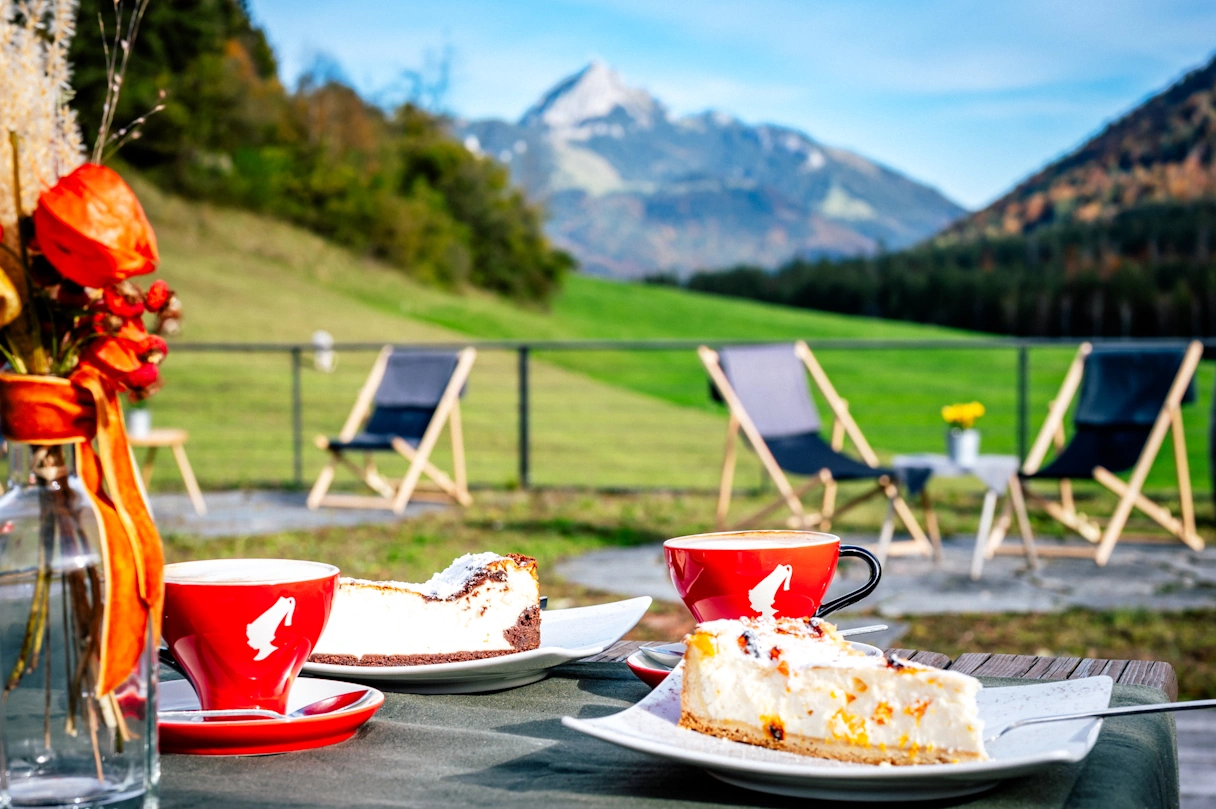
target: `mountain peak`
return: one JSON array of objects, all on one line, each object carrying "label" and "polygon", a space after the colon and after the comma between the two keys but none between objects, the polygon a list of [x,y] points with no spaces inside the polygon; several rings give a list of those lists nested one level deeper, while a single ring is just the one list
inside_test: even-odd
[{"label": "mountain peak", "polygon": [[640,127],[649,127],[656,116],[665,114],[659,102],[644,90],[627,86],[618,73],[605,63],[595,60],[576,73],[562,80],[543,96],[541,100],[527,111],[521,119],[520,124],[526,126],[539,124],[555,130],[572,130],[591,120],[607,117],[619,108]]},{"label": "mountain peak", "polygon": [[460,122],[452,131],[473,150],[497,158],[531,197],[546,201],[548,237],[575,255],[587,272],[634,278],[662,270],[688,273],[699,268],[747,264],[773,267],[795,256],[849,255],[919,242],[965,212],[939,193],[847,151],[823,146],[796,129],[771,124],[751,125],[721,110],[676,117],[646,91],[629,86],[611,67],[596,61],[558,82],[515,124],[499,120]]}]

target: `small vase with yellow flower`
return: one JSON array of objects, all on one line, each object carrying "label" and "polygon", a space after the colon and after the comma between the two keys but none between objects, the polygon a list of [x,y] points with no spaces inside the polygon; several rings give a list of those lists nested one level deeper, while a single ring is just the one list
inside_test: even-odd
[{"label": "small vase with yellow flower", "polygon": [[942,416],[949,426],[947,433],[947,452],[952,461],[964,469],[973,468],[978,460],[980,445],[980,432],[974,425],[985,413],[985,407],[977,401],[973,402],[949,405],[942,408]]}]

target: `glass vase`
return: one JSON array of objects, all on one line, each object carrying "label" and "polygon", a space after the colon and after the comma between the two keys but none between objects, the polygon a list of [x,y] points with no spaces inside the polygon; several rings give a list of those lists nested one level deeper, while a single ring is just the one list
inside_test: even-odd
[{"label": "glass vase", "polygon": [[151,642],[147,642],[139,663],[119,687],[101,698],[96,693],[105,571],[100,551],[98,521],[85,488],[73,472],[68,448],[9,444],[9,484],[0,499],[0,701],[3,726],[0,730],[0,806],[156,807],[159,776],[156,725],[156,673]]}]

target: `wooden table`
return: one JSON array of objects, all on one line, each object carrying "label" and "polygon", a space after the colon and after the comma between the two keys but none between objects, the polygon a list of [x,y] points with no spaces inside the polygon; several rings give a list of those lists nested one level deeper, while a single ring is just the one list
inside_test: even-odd
[{"label": "wooden table", "polygon": [[[908,660],[937,668],[948,669],[972,675],[1034,680],[1054,680],[1075,679],[1106,674],[1118,684],[1148,686],[1162,690],[1172,702],[1177,699],[1178,683],[1175,670],[1166,662],[1042,657],[1035,656],[980,653],[966,653],[953,660],[941,653],[896,648],[889,650]],[[643,641],[619,641],[601,654],[588,658],[587,662],[621,662],[639,649]]]},{"label": "wooden table", "polygon": [[134,448],[146,448],[147,452],[141,470],[145,486],[150,488],[155,459],[159,448],[165,447],[171,448],[188,494],[197,515],[206,514],[206,506],[186,454],[185,445],[188,439],[188,432],[182,429],[156,428],[139,437],[128,435],[129,444]]}]

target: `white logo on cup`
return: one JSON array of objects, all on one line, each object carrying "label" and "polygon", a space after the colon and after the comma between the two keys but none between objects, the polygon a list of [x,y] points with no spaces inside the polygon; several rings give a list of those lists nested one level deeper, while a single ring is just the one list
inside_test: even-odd
[{"label": "white logo on cup", "polygon": [[272,644],[280,623],[291,627],[295,606],[295,599],[291,597],[280,597],[275,604],[247,626],[246,631],[248,646],[258,652],[253,661],[262,661],[278,648]]},{"label": "white logo on cup", "polygon": [[772,572],[751,589],[748,594],[751,608],[764,618],[771,619],[776,618],[776,611],[774,605],[776,595],[779,589],[789,590],[793,569],[792,565],[777,565]]}]

